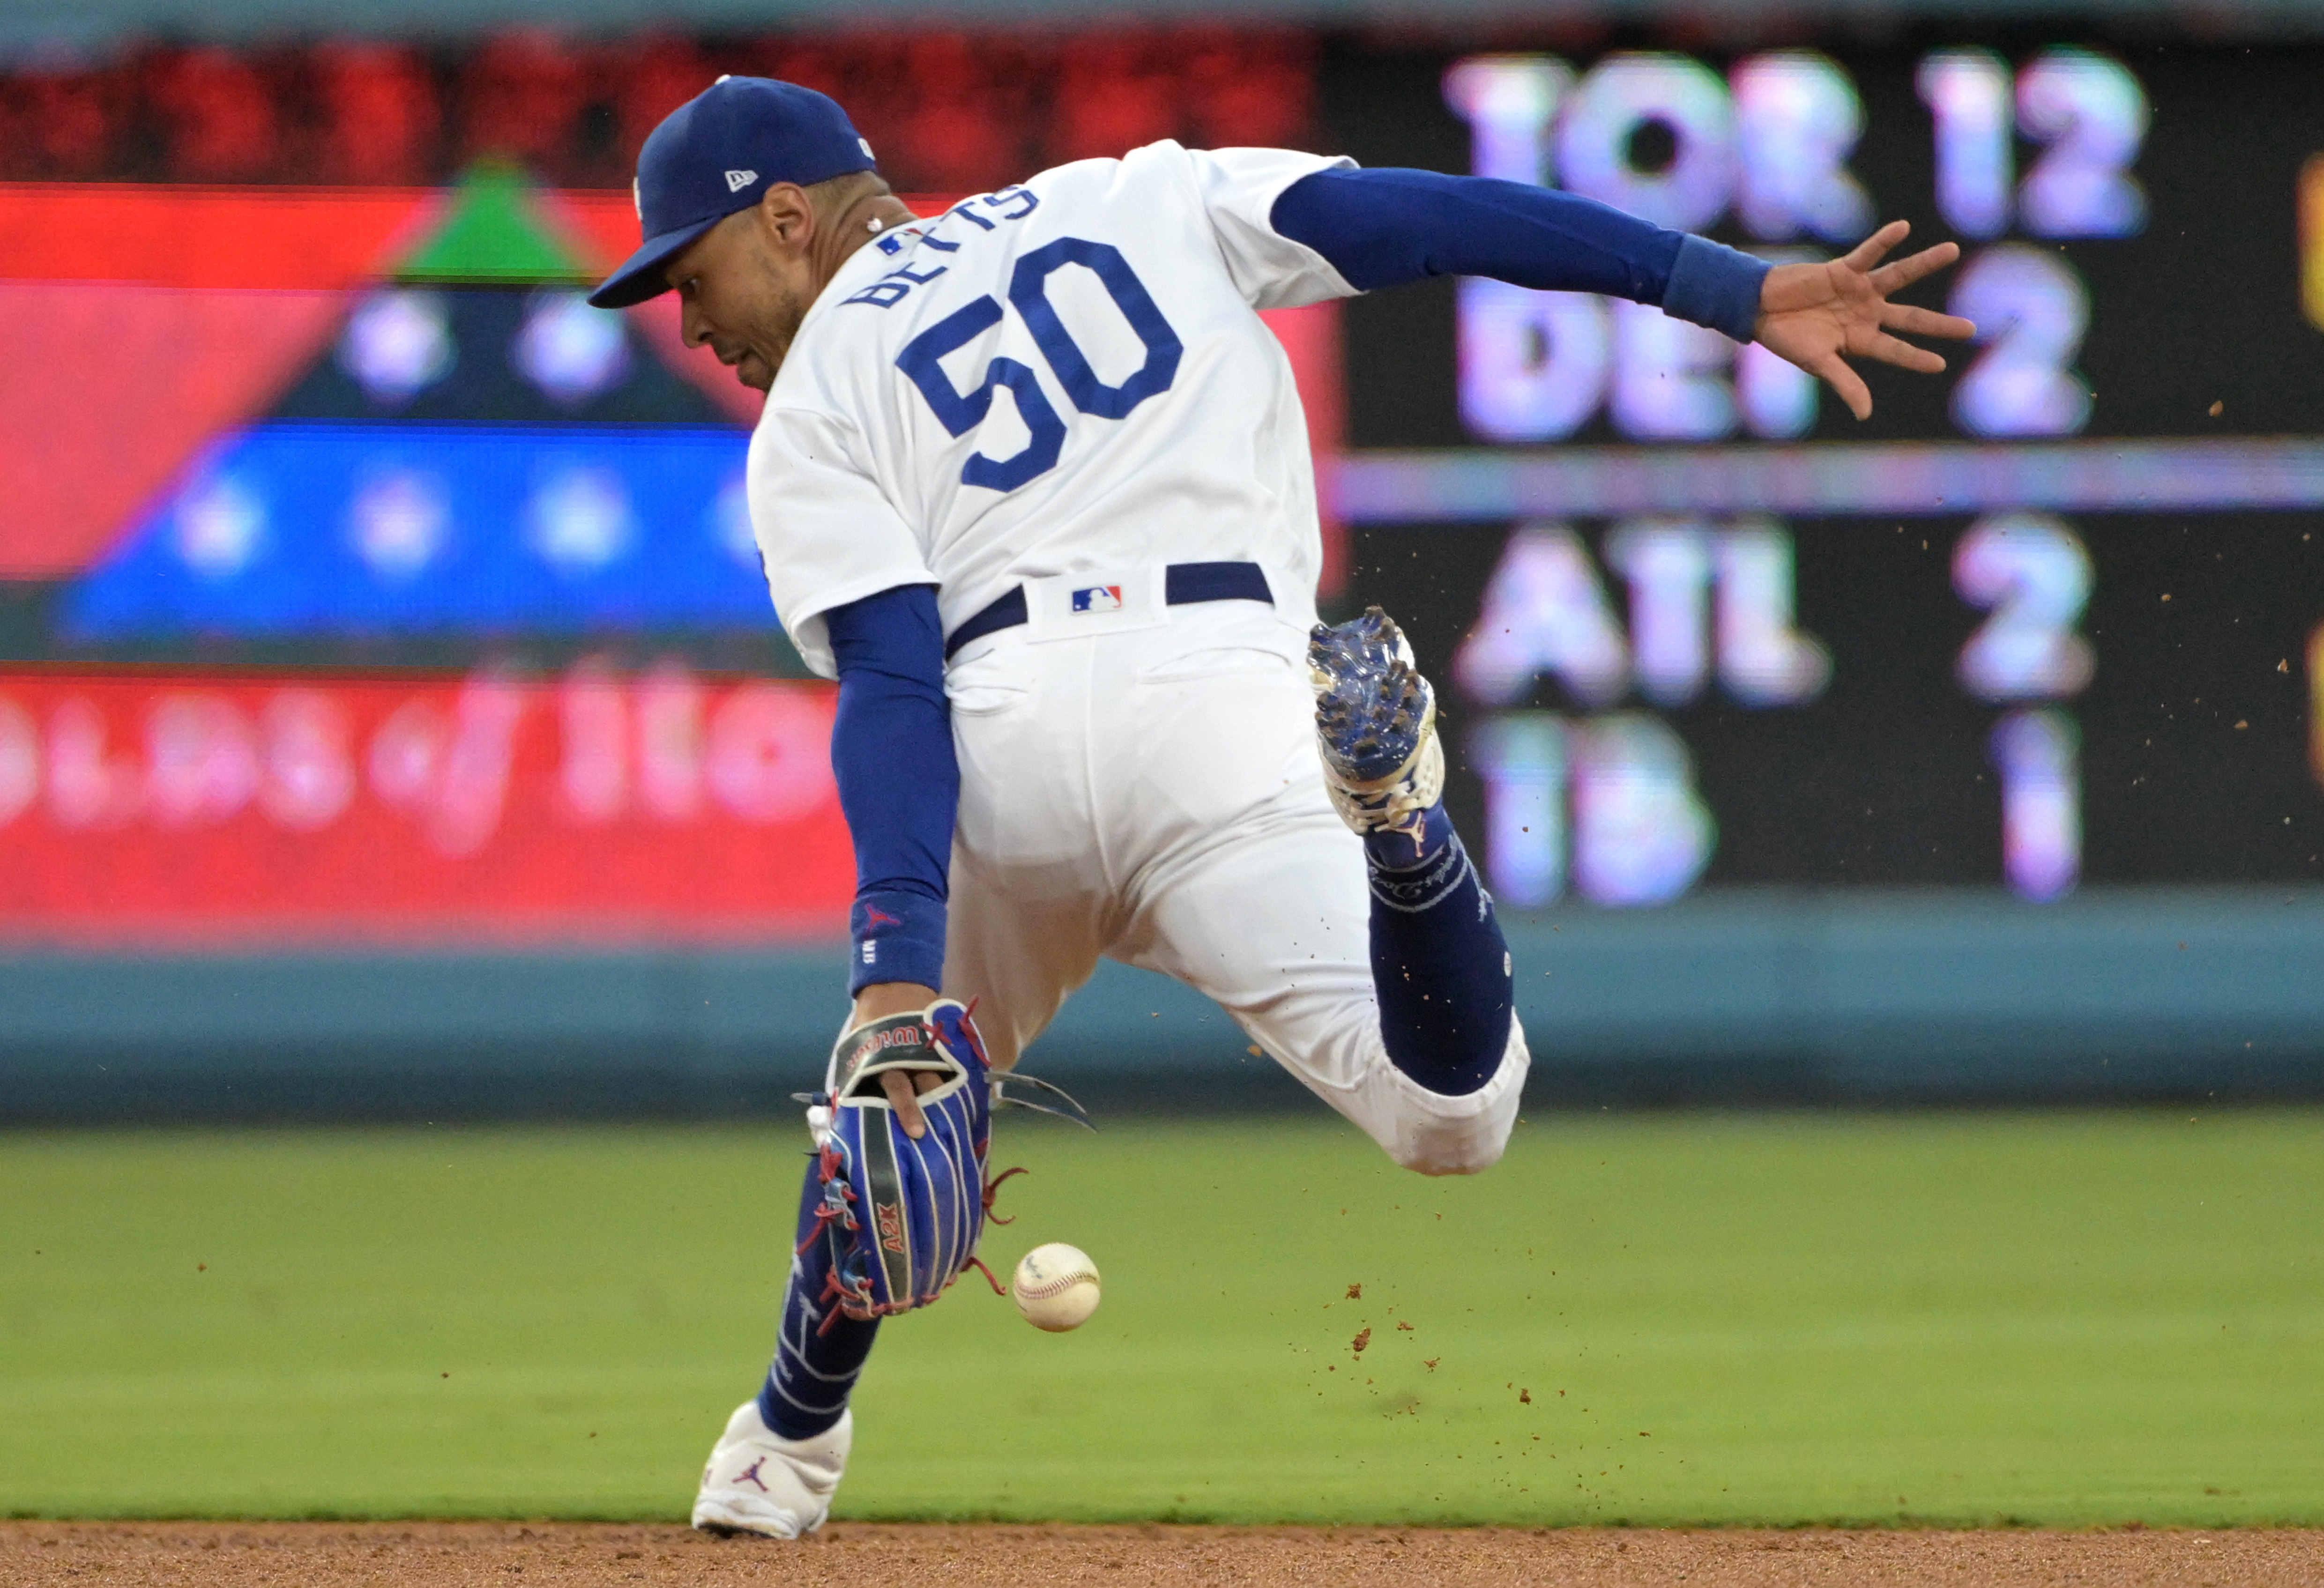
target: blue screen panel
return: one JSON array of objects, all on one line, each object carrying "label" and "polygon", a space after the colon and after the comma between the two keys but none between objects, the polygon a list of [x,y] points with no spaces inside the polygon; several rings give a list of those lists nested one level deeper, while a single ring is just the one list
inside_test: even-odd
[{"label": "blue screen panel", "polygon": [[770,629],[774,622],[742,490],[748,435],[723,427],[270,422],[234,434],[197,462],[105,561],[67,592],[60,618],[67,635],[87,643],[203,632],[251,638],[478,630],[563,632],[634,629]]}]

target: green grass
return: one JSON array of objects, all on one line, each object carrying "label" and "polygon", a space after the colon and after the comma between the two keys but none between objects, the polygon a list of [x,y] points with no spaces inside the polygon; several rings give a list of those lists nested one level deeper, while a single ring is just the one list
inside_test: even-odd
[{"label": "green grass", "polygon": [[[1009,1118],[998,1154],[1035,1168],[1002,1195],[1020,1220],[988,1238],[997,1269],[1041,1239],[1084,1244],[1108,1277],[1103,1309],[1076,1335],[1042,1336],[971,1278],[933,1311],[890,1325],[865,1385],[843,1516],[1682,1523],[2324,1523],[2324,1113],[1534,1118],[1491,1174],[1442,1182],[1402,1173],[1333,1121],[1118,1126],[1095,1138]],[[0,1514],[682,1517],[706,1445],[769,1350],[800,1134],[771,1129],[0,1134]]]}]

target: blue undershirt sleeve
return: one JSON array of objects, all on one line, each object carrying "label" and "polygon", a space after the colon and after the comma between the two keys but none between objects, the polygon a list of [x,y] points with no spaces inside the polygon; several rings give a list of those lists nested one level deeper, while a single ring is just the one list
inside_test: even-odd
[{"label": "blue undershirt sleeve", "polygon": [[1316,171],[1287,186],[1275,201],[1269,220],[1277,232],[1321,253],[1351,286],[1365,291],[1441,275],[1485,276],[1536,289],[1590,291],[1658,306],[1672,316],[1718,329],[1740,343],[1751,340],[1766,262],[1702,238],[1664,228],[1576,195],[1522,183],[1397,168]]},{"label": "blue undershirt sleeve", "polygon": [[859,886],[851,915],[851,996],[872,983],[912,982],[940,989],[945,951],[949,862],[959,796],[959,775],[944,685],[943,637],[935,587],[906,584],[829,610],[824,619],[839,678],[839,697],[832,739],[832,759],[841,803],[855,849]]}]

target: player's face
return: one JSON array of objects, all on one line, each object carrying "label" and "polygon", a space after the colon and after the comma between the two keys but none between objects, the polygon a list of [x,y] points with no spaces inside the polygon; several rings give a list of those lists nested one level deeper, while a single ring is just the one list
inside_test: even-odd
[{"label": "player's face", "polygon": [[672,260],[665,273],[681,302],[684,341],[689,347],[708,345],[743,385],[764,392],[770,387],[815,293],[804,252],[791,246],[782,228],[767,226],[759,209],[730,215]]}]

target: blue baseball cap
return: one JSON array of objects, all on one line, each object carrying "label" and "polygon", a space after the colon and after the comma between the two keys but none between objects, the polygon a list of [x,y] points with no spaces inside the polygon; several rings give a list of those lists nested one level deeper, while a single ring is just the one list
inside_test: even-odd
[{"label": "blue baseball cap", "polygon": [[633,190],[644,242],[590,297],[588,302],[602,308],[627,308],[669,289],[662,271],[669,260],[727,216],[756,205],[769,185],[785,180],[803,187],[853,172],[877,169],[872,151],[837,103],[814,89],[768,78],[726,76],[667,116],[647,139],[641,151]]}]

